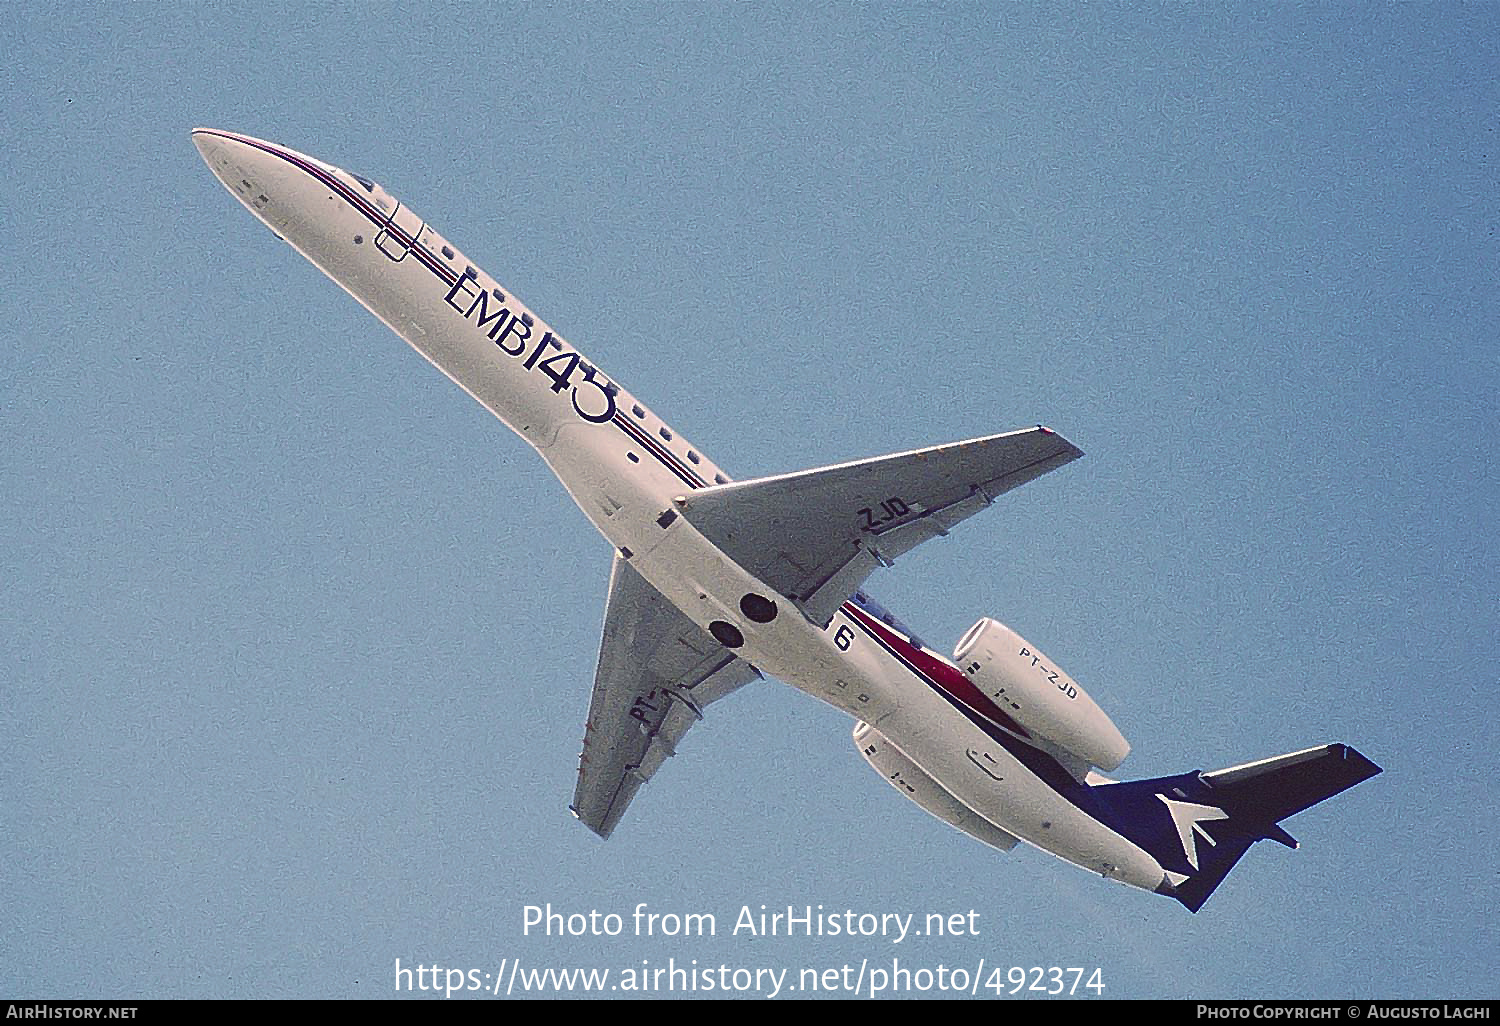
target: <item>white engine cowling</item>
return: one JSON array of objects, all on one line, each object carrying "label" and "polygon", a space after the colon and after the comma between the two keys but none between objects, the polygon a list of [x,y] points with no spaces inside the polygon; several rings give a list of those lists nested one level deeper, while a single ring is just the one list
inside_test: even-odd
[{"label": "white engine cowling", "polygon": [[954,661],[972,682],[1029,732],[1038,735],[1104,771],[1113,770],[1123,761],[1131,748],[1118,729],[1087,693],[1044,655],[1007,626],[990,618],[983,618],[963,636],[955,650]]},{"label": "white engine cowling", "polygon": [[869,724],[861,721],[854,728],[853,741],[869,765],[899,791],[931,815],[961,831],[1001,851],[1009,851],[1018,843],[1016,838],[995,826],[968,807],[919,767],[899,749]]}]

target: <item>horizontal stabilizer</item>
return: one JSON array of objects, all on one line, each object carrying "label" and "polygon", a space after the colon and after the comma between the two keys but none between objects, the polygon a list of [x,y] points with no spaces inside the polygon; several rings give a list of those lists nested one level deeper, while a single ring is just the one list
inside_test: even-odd
[{"label": "horizontal stabilizer", "polygon": [[1203,779],[1228,802],[1234,805],[1236,813],[1269,824],[1277,823],[1380,773],[1381,769],[1354,748],[1343,744],[1330,744],[1257,762],[1202,774]]},{"label": "horizontal stabilizer", "polygon": [[1258,840],[1272,840],[1295,849],[1298,844],[1279,822],[1382,772],[1377,765],[1347,744],[1330,744],[1217,771],[1098,785],[1092,788],[1113,827],[1156,857],[1168,876],[1159,890],[1196,912],[1242,856]]}]

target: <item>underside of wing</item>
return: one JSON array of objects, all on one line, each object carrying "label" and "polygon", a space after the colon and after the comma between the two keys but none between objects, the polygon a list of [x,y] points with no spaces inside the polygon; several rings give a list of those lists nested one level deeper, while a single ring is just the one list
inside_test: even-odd
[{"label": "underside of wing", "polygon": [[578,783],[571,811],[601,837],[609,837],[639,788],[670,757],[689,728],[703,716],[703,708],[758,676],[757,670],[737,658],[684,615],[619,556],[615,557],[600,654],[580,761]]},{"label": "underside of wing", "polygon": [[1048,428],[1035,428],[787,475],[749,480],[697,491],[685,496],[680,509],[692,525],[744,568],[793,601],[814,622],[824,625],[876,566],[885,565],[927,539],[945,535],[951,527],[988,505],[998,496],[1081,456],[1083,452]]}]

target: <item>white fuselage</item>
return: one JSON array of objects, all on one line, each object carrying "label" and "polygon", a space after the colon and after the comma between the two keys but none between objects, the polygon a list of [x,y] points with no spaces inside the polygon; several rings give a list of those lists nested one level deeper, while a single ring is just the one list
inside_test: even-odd
[{"label": "white fuselage", "polygon": [[[719,619],[743,623],[736,604],[748,592],[775,594],[707,540],[684,516],[664,517],[691,490],[728,481],[722,471],[582,357],[547,324],[377,185],[283,147],[224,132],[200,130],[193,137],[209,166],[246,207],[539,452],[592,523],[645,579],[701,627]],[[848,602],[823,627],[794,612],[766,624],[744,623],[743,660],[870,725],[964,806],[1000,830],[1095,872],[1150,890],[1162,883],[1164,871],[1154,857],[1070,801],[976,723],[935,680],[958,670]]]}]

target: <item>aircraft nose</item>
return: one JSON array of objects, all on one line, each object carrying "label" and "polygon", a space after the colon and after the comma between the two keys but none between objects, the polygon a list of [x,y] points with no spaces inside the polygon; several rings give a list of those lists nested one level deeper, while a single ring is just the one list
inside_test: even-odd
[{"label": "aircraft nose", "polygon": [[270,202],[272,197],[269,188],[269,164],[265,155],[253,146],[219,130],[199,128],[192,131],[192,139],[201,156],[214,174],[237,198],[254,212],[262,211]]},{"label": "aircraft nose", "polygon": [[192,140],[200,155],[216,176],[223,180],[230,171],[241,169],[236,165],[248,163],[244,158],[245,144],[234,139],[230,134],[211,129],[198,128],[192,132]]},{"label": "aircraft nose", "polygon": [[210,129],[197,128],[192,131],[192,139],[201,156],[210,167],[214,167],[214,159],[220,148],[219,137]]}]

